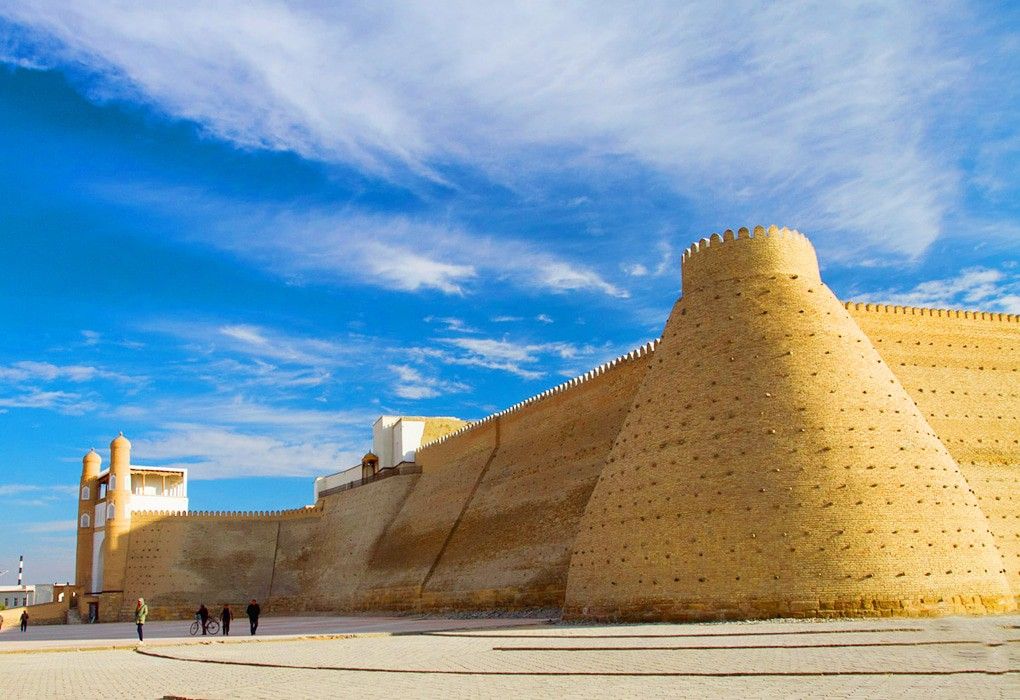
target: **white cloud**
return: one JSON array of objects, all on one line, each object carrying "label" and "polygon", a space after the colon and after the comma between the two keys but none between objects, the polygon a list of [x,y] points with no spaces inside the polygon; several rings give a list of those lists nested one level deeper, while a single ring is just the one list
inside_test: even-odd
[{"label": "white cloud", "polygon": [[473,334],[480,331],[466,324],[462,319],[451,317],[442,317],[426,316],[423,320],[428,323],[436,322],[441,323],[445,326],[445,330],[449,332]]},{"label": "white cloud", "polygon": [[95,401],[88,399],[77,393],[61,391],[47,391],[39,389],[31,389],[17,394],[0,397],[0,408],[22,408],[54,410],[69,415],[79,415],[99,407]]},{"label": "white cloud", "polygon": [[[283,269],[299,277],[310,274],[321,275],[346,283],[356,282],[408,291],[434,289],[447,294],[466,295],[480,279],[505,279],[522,287],[554,292],[593,291],[616,297],[627,297],[627,292],[607,281],[594,269],[561,259],[532,244],[507,238],[500,239],[468,232],[456,226],[435,224],[399,216],[348,215],[314,211],[301,213],[262,212],[247,227],[234,225],[221,230],[211,242],[273,269]],[[260,225],[274,233],[253,239],[249,233]]]},{"label": "white cloud", "polygon": [[962,270],[956,277],[922,282],[908,289],[888,289],[855,296],[855,301],[919,307],[963,307],[972,309],[1020,314],[1020,274],[982,267],[973,267]]},{"label": "white cloud", "polygon": [[[683,194],[720,199],[721,209],[759,221],[792,221],[809,230],[823,229],[846,245],[917,255],[940,233],[945,212],[959,196],[952,151],[929,142],[939,126],[939,108],[965,90],[975,68],[966,60],[968,7],[892,2],[862,7],[841,4],[751,6],[647,4],[641,6],[552,4],[373,4],[355,8],[234,1],[208,6],[180,3],[83,2],[71,5],[54,1],[6,4],[3,14],[60,40],[65,60],[90,67],[98,77],[89,85],[93,97],[143,99],[171,114],[197,122],[213,134],[245,146],[291,150],[310,158],[350,163],[397,178],[402,169],[441,181],[440,165],[459,162],[511,181],[576,163],[635,162],[664,173]],[[414,270],[406,284],[457,293],[476,272],[471,263],[425,256],[403,262]],[[621,291],[553,267],[542,272],[545,283],[567,289],[588,285],[614,295]],[[382,259],[377,274],[395,276]]]},{"label": "white cloud", "polygon": [[58,380],[65,380],[75,383],[89,382],[98,379],[107,379],[125,383],[136,383],[145,380],[86,365],[56,365],[48,362],[30,361],[19,361],[7,366],[0,366],[0,381],[15,383],[21,383],[31,381],[39,381],[50,382]]},{"label": "white cloud", "polygon": [[287,407],[253,401],[239,395],[231,397],[210,396],[160,401],[151,404],[121,406],[114,414],[157,426],[143,435],[131,435],[133,460],[139,463],[188,468],[192,479],[209,479],[251,476],[305,476],[324,473],[356,463],[371,440],[371,424],[377,413],[366,410],[338,411]]},{"label": "white cloud", "polygon": [[396,395],[402,398],[414,400],[432,398],[446,394],[468,391],[471,387],[463,383],[442,380],[432,377],[426,377],[420,370],[408,365],[391,365],[389,369],[397,375],[398,381],[393,390]]},{"label": "white cloud", "polygon": [[307,439],[306,435],[294,440],[277,436],[246,434],[233,429],[191,424],[172,424],[155,436],[135,439],[132,452],[144,460],[152,460],[167,466],[187,468],[192,479],[211,479],[244,476],[308,476],[322,474],[357,463],[360,454],[339,441]]},{"label": "white cloud", "polygon": [[656,249],[658,253],[658,261],[653,265],[637,262],[621,263],[621,269],[628,275],[634,277],[644,277],[649,276],[660,277],[669,273],[673,272],[673,249],[669,242],[665,240],[661,240],[656,245]]},{"label": "white cloud", "polygon": [[555,322],[549,315],[545,314],[538,314],[534,319],[545,324],[551,324]]},{"label": "white cloud", "polygon": [[596,350],[588,346],[580,347],[566,342],[532,343],[519,343],[505,339],[477,338],[439,338],[439,342],[453,347],[463,352],[459,353],[435,349],[423,350],[423,355],[436,357],[444,363],[469,366],[476,366],[510,373],[529,380],[541,378],[547,373],[536,365],[544,358],[552,357],[562,360],[570,360],[592,354]]},{"label": "white cloud", "polygon": [[367,345],[370,341],[364,337],[326,338],[293,334],[264,326],[249,324],[161,319],[146,324],[145,330],[168,335],[193,344],[192,351],[200,357],[219,354],[235,354],[251,358],[255,364],[246,366],[233,359],[233,369],[257,374],[277,372],[280,365],[306,367],[324,373],[330,368],[349,364],[355,359],[369,352]]}]

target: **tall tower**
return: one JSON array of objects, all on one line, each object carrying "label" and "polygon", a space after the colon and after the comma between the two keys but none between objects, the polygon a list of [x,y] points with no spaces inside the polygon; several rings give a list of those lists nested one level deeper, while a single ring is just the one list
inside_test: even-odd
[{"label": "tall tower", "polygon": [[759,228],[715,235],[686,251],[682,263],[683,295],[677,302],[583,517],[570,565],[565,610],[567,616],[630,619],[707,619],[788,616],[903,615],[1003,611],[1015,606],[987,521],[960,470],[907,393],[840,302],[821,281],[813,246],[797,231]]},{"label": "tall tower", "polygon": [[130,527],[129,503],[130,499],[130,443],[121,432],[110,444],[110,478],[107,487],[107,500],[106,531],[103,546],[104,551],[103,564],[103,592],[120,592],[123,588],[126,567],[127,547],[127,539]]},{"label": "tall tower", "polygon": [[98,499],[97,478],[100,470],[101,460],[100,456],[93,448],[83,458],[78,500],[78,512],[75,583],[86,592],[92,591],[93,534],[95,509]]}]

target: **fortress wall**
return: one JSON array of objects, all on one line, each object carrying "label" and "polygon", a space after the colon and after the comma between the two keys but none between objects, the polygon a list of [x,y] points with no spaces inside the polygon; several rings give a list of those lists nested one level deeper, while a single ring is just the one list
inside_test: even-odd
[{"label": "fortress wall", "polygon": [[[570,566],[565,609],[568,616],[631,619],[707,619],[779,616],[940,614],[1008,610],[1015,604],[987,521],[960,470],[895,376],[839,301],[820,283],[813,251],[800,233],[775,230],[713,238],[684,255],[684,289],[586,510]],[[725,264],[727,246],[733,249],[734,268]]]},{"label": "fortress wall", "polygon": [[[562,605],[571,550],[585,506],[652,354],[644,351],[602,373],[499,416],[499,446],[424,589],[423,604],[434,607],[534,607]],[[445,442],[442,447],[449,452],[459,438]],[[426,458],[437,458],[430,449]]]},{"label": "fortress wall", "polygon": [[1020,316],[847,303],[847,309],[867,335],[913,399],[959,465],[987,517],[1015,595],[1020,595]]},{"label": "fortress wall", "polygon": [[394,476],[326,497],[321,500],[322,516],[309,534],[291,528],[285,529],[280,543],[274,588],[274,604],[277,609],[335,611],[361,608],[360,591],[365,578],[369,573],[369,562],[377,542],[397,514],[420,476],[419,474]]},{"label": "fortress wall", "polygon": [[294,538],[310,540],[308,529],[322,514],[316,508],[276,513],[202,513],[180,514],[138,512],[132,514],[122,609],[118,612],[100,610],[104,620],[118,613],[121,619],[129,619],[137,597],[144,597],[149,604],[154,619],[175,618],[192,613],[202,601],[210,608],[223,602],[241,604],[253,597],[267,603],[274,594],[274,565],[279,541]]},{"label": "fortress wall", "polygon": [[411,489],[398,514],[388,525],[371,554],[359,591],[359,604],[366,608],[417,608],[421,590],[478,480],[480,473],[494,452],[498,439],[498,421],[489,420],[417,451],[417,460],[423,472]]}]

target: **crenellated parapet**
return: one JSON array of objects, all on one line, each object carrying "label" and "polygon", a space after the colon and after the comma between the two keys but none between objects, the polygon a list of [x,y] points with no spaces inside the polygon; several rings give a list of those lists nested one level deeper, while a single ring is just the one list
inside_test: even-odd
[{"label": "crenellated parapet", "polygon": [[935,317],[953,319],[964,319],[990,321],[1009,323],[1020,323],[1020,315],[1007,313],[934,308],[926,307],[917,307],[850,301],[843,304],[848,311],[859,311],[902,315]]},{"label": "crenellated parapet", "polygon": [[320,516],[324,510],[321,504],[316,505],[293,509],[265,511],[221,511],[217,510],[207,511],[168,511],[164,510],[136,511],[132,514],[133,523],[159,521],[170,519],[247,521],[254,520],[278,520]]},{"label": "crenellated parapet", "polygon": [[729,228],[721,234],[714,233],[689,247],[682,253],[682,289],[684,296],[719,281],[779,274],[802,276],[806,281],[820,282],[817,258],[813,247],[807,237],[795,230],[773,226],[767,227],[741,228],[735,233]]},{"label": "crenellated parapet", "polygon": [[471,422],[459,429],[421,446],[419,452],[442,443],[486,424],[503,416],[517,412],[536,403],[575,388],[591,380],[603,375],[615,367],[647,356],[654,352],[660,341],[656,339],[645,343],[631,351],[612,360],[602,364],[585,373],[519,402],[507,408],[476,421]]}]

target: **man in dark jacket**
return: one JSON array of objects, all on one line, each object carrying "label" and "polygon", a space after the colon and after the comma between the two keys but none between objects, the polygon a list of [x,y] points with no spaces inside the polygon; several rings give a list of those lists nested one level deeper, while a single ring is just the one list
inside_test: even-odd
[{"label": "man in dark jacket", "polygon": [[27,611],[23,611],[20,617],[20,628],[21,632],[25,632],[27,628],[29,619],[29,615]]},{"label": "man in dark jacket", "polygon": [[209,618],[209,612],[207,608],[203,602],[197,612],[197,615],[201,623],[202,630],[202,634],[205,635],[207,634],[207,626]]},{"label": "man in dark jacket", "polygon": [[251,635],[255,635],[258,627],[259,617],[261,613],[260,607],[255,598],[251,600],[250,604],[246,607],[246,612],[250,622],[250,631]]},{"label": "man in dark jacket", "polygon": [[228,604],[224,602],[220,615],[221,620],[222,634],[225,636],[229,636],[230,623],[232,619],[232,612]]}]

